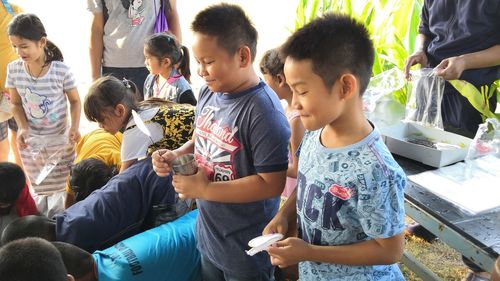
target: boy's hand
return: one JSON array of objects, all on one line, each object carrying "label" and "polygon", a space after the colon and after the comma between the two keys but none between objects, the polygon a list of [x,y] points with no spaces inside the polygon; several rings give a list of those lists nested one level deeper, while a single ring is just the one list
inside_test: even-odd
[{"label": "boy's hand", "polygon": [[428,60],[424,50],[417,50],[410,56],[406,59],[404,66],[404,73],[405,77],[407,80],[411,80],[410,73],[410,69],[412,65],[419,64],[425,67],[427,64]]},{"label": "boy's hand", "polygon": [[70,128],[68,135],[70,144],[74,144],[78,142],[81,136],[78,130],[79,129]]},{"label": "boy's hand", "polygon": [[284,236],[287,234],[288,230],[288,221],[285,217],[280,215],[281,214],[278,214],[267,224],[262,233],[263,235],[276,233],[280,233],[284,235]]},{"label": "boy's hand", "polygon": [[24,149],[26,149],[28,145],[27,146],[26,139],[28,136],[28,129],[25,129],[19,128],[17,132],[17,141],[19,148]]},{"label": "boy's hand", "polygon": [[295,237],[291,237],[284,240],[276,242],[274,246],[269,247],[267,250],[270,256],[271,262],[274,265],[283,268],[296,264],[306,259],[304,254],[310,252],[310,245],[303,240]]},{"label": "boy's hand", "polygon": [[152,157],[153,169],[159,177],[164,177],[169,175],[171,170],[170,163],[177,157],[177,153],[173,151],[165,149],[161,149],[152,153]]},{"label": "boy's hand", "polygon": [[176,192],[178,193],[180,198],[183,199],[193,198],[194,199],[205,199],[205,193],[209,183],[210,183],[205,174],[202,168],[197,170],[199,171],[195,174],[190,176],[176,175],[173,176],[172,183]]},{"label": "boy's hand", "polygon": [[436,75],[443,77],[443,79],[448,80],[452,80],[459,79],[459,78],[465,69],[466,71],[466,64],[465,60],[461,57],[451,57],[441,61],[441,63],[434,68]]}]

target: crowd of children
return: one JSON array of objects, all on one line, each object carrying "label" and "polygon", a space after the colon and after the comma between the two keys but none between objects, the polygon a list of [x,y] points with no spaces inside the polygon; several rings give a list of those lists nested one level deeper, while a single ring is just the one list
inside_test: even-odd
[{"label": "crowd of children", "polygon": [[[170,280],[276,280],[276,269],[297,265],[300,280],[405,280],[397,264],[402,255],[404,246],[404,192],[406,176],[385,145],[375,125],[365,118],[362,108],[362,97],[371,76],[374,59],[374,48],[367,29],[352,17],[336,14],[324,14],[293,33],[283,45],[265,53],[260,63],[261,79],[254,68],[258,33],[247,14],[239,6],[223,3],[210,6],[199,12],[191,23],[194,42],[190,51],[198,63],[197,73],[205,82],[196,98],[190,86],[189,52],[172,33],[157,33],[145,38],[143,49],[145,65],[149,73],[143,84],[136,85],[131,79],[110,76],[96,77],[83,101],[83,111],[88,120],[97,122],[100,128],[81,137],[79,131],[81,105],[74,76],[63,60],[62,52],[49,40],[40,19],[35,14],[17,14],[8,25],[8,37],[19,58],[8,64],[5,87],[10,94],[23,166],[0,162],[0,226],[2,246],[0,250],[0,280],[32,280],[30,276],[52,275],[49,280]],[[280,232],[285,238],[252,257],[245,252],[252,237]],[[194,154],[199,170],[193,175],[172,174],[172,160],[187,153]],[[180,210],[183,199],[196,200],[196,211]],[[143,1],[133,1],[128,9],[139,13]],[[284,109],[279,99],[288,102]]]}]

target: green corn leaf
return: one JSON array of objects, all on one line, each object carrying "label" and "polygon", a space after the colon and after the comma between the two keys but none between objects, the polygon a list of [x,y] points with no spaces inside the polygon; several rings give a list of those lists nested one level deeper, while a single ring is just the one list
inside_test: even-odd
[{"label": "green corn leaf", "polygon": [[318,8],[320,3],[319,4],[319,0],[312,0],[311,2],[312,4],[309,9],[309,14],[307,18],[307,22],[309,22],[320,14],[317,12],[319,12]]},{"label": "green corn leaf", "polygon": [[475,86],[468,82],[463,80],[450,80],[449,83],[463,96],[468,99],[468,100],[475,109],[479,111],[482,116],[488,118],[496,118],[496,115],[490,111],[488,104],[485,100],[484,96]]}]

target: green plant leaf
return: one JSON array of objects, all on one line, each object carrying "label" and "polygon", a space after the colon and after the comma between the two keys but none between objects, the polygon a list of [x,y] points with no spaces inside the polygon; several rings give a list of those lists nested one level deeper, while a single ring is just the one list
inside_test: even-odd
[{"label": "green plant leaf", "polygon": [[482,116],[488,118],[496,118],[496,115],[490,111],[487,100],[487,98],[485,103],[484,95],[472,84],[466,81],[462,80],[451,80],[447,82],[449,82],[462,96],[466,97],[471,104],[475,109],[479,111]]}]

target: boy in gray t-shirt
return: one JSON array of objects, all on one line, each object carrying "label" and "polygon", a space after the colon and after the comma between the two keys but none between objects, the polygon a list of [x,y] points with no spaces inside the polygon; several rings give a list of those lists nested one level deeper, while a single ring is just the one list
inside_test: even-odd
[{"label": "boy in gray t-shirt", "polygon": [[194,139],[175,151],[160,151],[153,153],[154,170],[162,177],[170,172],[169,162],[178,155],[194,152],[199,168],[197,174],[192,176],[174,175],[173,184],[180,196],[197,199],[199,211],[196,233],[202,261],[203,280],[274,280],[274,271],[267,254],[263,252],[251,257],[245,253],[248,241],[261,234],[264,227],[276,213],[279,205],[279,197],[284,187],[288,162],[288,143],[290,132],[287,120],[277,96],[256,74],[252,65],[256,50],[257,32],[241,8],[226,3],[209,7],[198,14],[192,24],[194,35],[193,53],[199,64],[198,74],[207,82],[201,90],[196,111],[196,126]]}]

